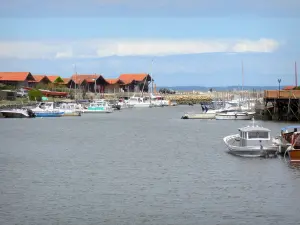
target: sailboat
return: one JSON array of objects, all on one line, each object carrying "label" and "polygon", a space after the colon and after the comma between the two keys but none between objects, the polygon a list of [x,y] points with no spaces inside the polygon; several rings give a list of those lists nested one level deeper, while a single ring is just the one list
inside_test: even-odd
[{"label": "sailboat", "polygon": [[[250,112],[242,110],[240,103],[240,101],[238,101],[238,108],[240,109],[234,109],[224,110],[220,112],[217,112],[215,117],[217,121],[218,120],[250,120],[254,117],[255,113],[256,112]],[[242,63],[242,92],[244,89],[244,71],[243,60]],[[242,99],[243,101],[243,96]]]}]

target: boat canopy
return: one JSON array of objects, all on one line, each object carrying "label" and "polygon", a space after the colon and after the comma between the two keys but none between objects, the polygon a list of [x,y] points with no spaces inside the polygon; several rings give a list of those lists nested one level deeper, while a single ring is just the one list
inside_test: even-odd
[{"label": "boat canopy", "polygon": [[300,125],[292,125],[288,126],[281,128],[281,131],[283,132],[290,133],[288,132],[293,132],[294,130],[295,129],[300,130]]}]

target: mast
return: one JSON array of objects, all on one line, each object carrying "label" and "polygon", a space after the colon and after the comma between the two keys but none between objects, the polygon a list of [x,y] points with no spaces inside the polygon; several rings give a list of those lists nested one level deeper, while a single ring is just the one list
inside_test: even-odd
[{"label": "mast", "polygon": [[152,59],[151,66],[151,85],[152,83],[151,90],[152,95],[153,93],[153,70],[152,72],[153,68],[154,59]]},{"label": "mast", "polygon": [[295,86],[297,87],[298,86],[297,81],[297,63],[295,60]]},{"label": "mast", "polygon": [[242,62],[242,99],[243,101],[243,97],[244,85],[244,68],[243,59]]},{"label": "mast", "polygon": [[77,86],[76,88],[77,76],[77,71],[76,64],[74,64],[75,74],[75,83],[74,81],[75,85],[74,88],[75,86],[75,94],[74,99],[75,97],[75,103],[76,101],[76,90]]}]

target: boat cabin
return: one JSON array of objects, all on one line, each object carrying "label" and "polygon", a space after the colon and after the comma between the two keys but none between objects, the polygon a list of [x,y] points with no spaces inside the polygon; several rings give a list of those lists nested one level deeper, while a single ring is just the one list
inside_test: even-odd
[{"label": "boat cabin", "polygon": [[281,130],[281,135],[284,140],[289,143],[291,143],[292,139],[292,135],[296,132],[300,131],[300,126],[298,125],[299,126],[295,125],[297,126],[291,126],[283,127]]},{"label": "boat cabin", "polygon": [[261,127],[250,127],[250,126],[248,127],[240,128],[239,130],[239,134],[240,146],[248,146],[252,145],[252,146],[261,144],[263,142],[269,141],[271,137],[270,132],[271,132],[269,129]]}]

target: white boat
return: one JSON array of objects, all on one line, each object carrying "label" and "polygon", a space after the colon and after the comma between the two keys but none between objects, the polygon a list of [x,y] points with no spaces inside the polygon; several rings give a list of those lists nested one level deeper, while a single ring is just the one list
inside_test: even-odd
[{"label": "white boat", "polygon": [[187,114],[183,114],[185,115],[180,118],[182,119],[215,119],[215,113],[185,113]]},{"label": "white boat", "polygon": [[63,116],[81,116],[81,114],[83,110],[81,107],[74,103],[62,103],[57,109],[61,112],[63,112]]},{"label": "white boat", "polygon": [[214,119],[216,118],[216,114],[219,113],[226,112],[230,110],[235,110],[239,109],[234,106],[228,105],[225,106],[225,108],[217,109],[207,109],[207,107],[202,105],[201,104],[202,110],[202,112],[200,113],[185,113],[184,116],[180,117],[183,119]]},{"label": "white boat", "polygon": [[125,109],[132,108],[135,106],[133,104],[129,104],[127,100],[122,99],[121,98],[117,104],[122,108],[120,109]]},{"label": "white boat", "polygon": [[223,138],[223,139],[231,154],[244,157],[269,157],[276,156],[278,151],[278,146],[272,143],[270,135],[271,131],[268,129],[260,126],[254,125],[254,119],[253,121],[253,125],[245,127],[238,129],[239,133],[237,134],[227,136]]},{"label": "white boat", "polygon": [[103,100],[98,100],[100,101],[95,101],[89,104],[89,105],[86,110],[85,108],[83,111],[85,113],[111,113],[115,110],[108,104],[109,103]]},{"label": "white boat", "polygon": [[154,106],[158,107],[169,106],[169,101],[164,99],[165,98],[159,95],[153,95],[153,93],[150,94],[151,101],[154,105]]},{"label": "white boat", "polygon": [[32,118],[36,117],[35,113],[32,110],[28,109],[14,109],[10,110],[4,110],[0,111],[1,114],[2,112],[3,117],[6,118]]},{"label": "white boat", "polygon": [[60,117],[65,113],[59,110],[54,107],[54,102],[40,102],[36,107],[31,109],[34,113],[35,113],[36,117]]},{"label": "white boat", "polygon": [[215,116],[216,120],[250,120],[254,117],[255,113],[256,112],[235,111],[237,110],[226,110],[228,111],[217,112]]},{"label": "white boat", "polygon": [[130,97],[128,101],[129,104],[134,106],[136,108],[146,108],[153,107],[154,105],[154,104],[150,102],[150,100],[144,97],[138,97],[132,96],[134,97]]}]

